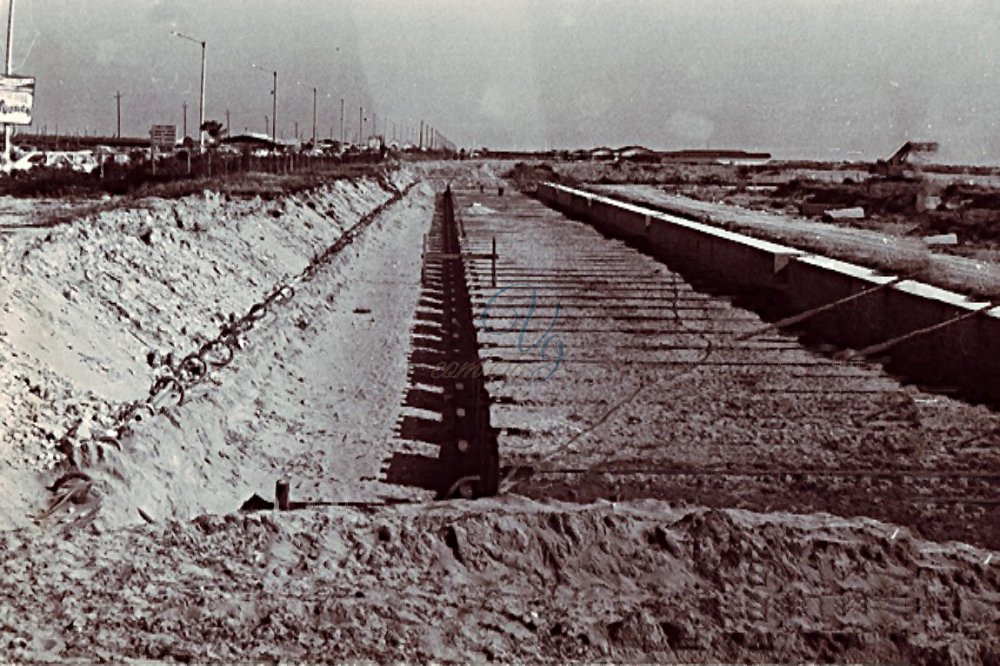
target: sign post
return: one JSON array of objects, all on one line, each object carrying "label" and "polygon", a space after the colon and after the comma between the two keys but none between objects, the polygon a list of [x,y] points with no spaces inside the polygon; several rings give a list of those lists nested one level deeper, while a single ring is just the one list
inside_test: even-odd
[{"label": "sign post", "polygon": [[0,123],[8,125],[30,125],[32,120],[33,100],[35,84],[35,79],[31,77],[5,75],[0,77]]},{"label": "sign post", "polygon": [[[14,0],[9,0],[8,17],[4,73],[5,76],[9,76],[12,72],[13,23],[14,7]],[[11,158],[12,128],[10,124],[4,124],[3,165],[4,169],[9,169],[12,161]]]},{"label": "sign post", "polygon": [[152,125],[150,132],[150,156],[152,168],[152,172],[155,176],[156,164],[156,154],[157,148],[164,148],[173,151],[176,143],[176,125]]},{"label": "sign post", "polygon": [[0,77],[0,122],[4,127],[4,140],[2,165],[5,170],[9,170],[12,162],[12,130],[14,125],[31,125],[35,82],[34,77],[26,77],[5,75]]}]

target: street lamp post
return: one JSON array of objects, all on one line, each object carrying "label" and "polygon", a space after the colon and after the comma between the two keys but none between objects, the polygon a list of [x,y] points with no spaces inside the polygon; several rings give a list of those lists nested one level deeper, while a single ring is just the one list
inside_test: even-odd
[{"label": "street lamp post", "polygon": [[[276,120],[277,90],[277,84],[278,74],[277,70],[273,70],[272,105],[272,113],[271,117],[272,129],[272,142],[275,148],[277,147],[277,124]],[[265,72],[268,71],[255,64],[251,64],[252,68]]]},{"label": "street lamp post", "polygon": [[203,128],[205,120],[204,114],[205,110],[206,68],[206,42],[175,31],[171,33],[178,37],[195,43],[200,45],[201,49],[200,92],[199,115],[199,152],[204,152],[204,141],[205,137]]}]

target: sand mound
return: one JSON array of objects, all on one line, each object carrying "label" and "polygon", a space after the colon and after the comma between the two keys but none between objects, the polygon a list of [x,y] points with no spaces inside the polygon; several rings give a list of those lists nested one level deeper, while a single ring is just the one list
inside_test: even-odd
[{"label": "sand mound", "polygon": [[14,659],[104,658],[265,659],[370,658],[380,660],[642,660],[665,661],[811,660],[973,663],[998,658],[1000,571],[982,564],[988,553],[963,546],[931,544],[875,521],[679,508],[656,502],[586,505],[541,504],[513,498],[507,500],[276,514],[212,516],[115,533],[78,533],[71,537],[23,532],[0,534],[7,583],[0,594],[5,611],[0,638]]}]

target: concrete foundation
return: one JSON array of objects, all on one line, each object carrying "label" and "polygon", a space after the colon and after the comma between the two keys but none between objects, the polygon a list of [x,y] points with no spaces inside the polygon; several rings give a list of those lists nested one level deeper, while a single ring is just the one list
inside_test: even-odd
[{"label": "concrete foundation", "polygon": [[[575,218],[591,223],[606,233],[632,242],[677,267],[708,276],[714,286],[766,307],[770,314],[796,314],[894,281],[894,276],[883,275],[867,268],[750,237],[647,208],[557,184],[547,183],[538,186],[537,196],[541,201]],[[922,334],[892,347],[879,357],[889,370],[912,381],[938,388],[953,388],[969,399],[1000,403],[1000,308],[969,317],[934,332]],[[988,303],[973,301],[965,296],[912,280],[902,280],[809,319],[796,327],[805,337],[857,349],[928,327],[984,307]]]}]

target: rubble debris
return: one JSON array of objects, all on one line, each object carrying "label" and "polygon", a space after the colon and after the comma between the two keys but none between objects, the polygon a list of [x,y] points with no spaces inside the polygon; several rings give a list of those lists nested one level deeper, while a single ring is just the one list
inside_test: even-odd
[{"label": "rubble debris", "polygon": [[953,233],[948,233],[944,234],[940,234],[927,236],[923,237],[923,241],[928,245],[956,245],[958,242],[957,234]]},{"label": "rubble debris", "polygon": [[139,237],[146,245],[152,245],[156,239],[156,233],[154,228],[147,224],[145,224],[140,228]]},{"label": "rubble debris", "polygon": [[823,215],[824,219],[833,221],[854,219],[852,220],[865,219],[865,212],[863,208],[859,207],[846,208],[834,209],[825,211]]},{"label": "rubble debris", "polygon": [[830,210],[840,208],[843,204],[834,202],[821,202],[807,201],[799,204],[799,211],[802,216],[818,216],[823,214]]}]

